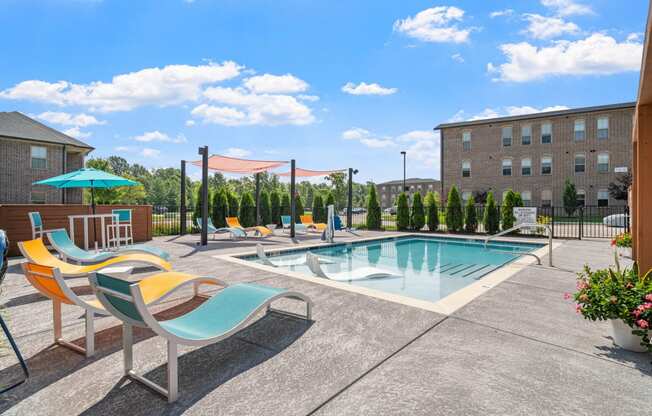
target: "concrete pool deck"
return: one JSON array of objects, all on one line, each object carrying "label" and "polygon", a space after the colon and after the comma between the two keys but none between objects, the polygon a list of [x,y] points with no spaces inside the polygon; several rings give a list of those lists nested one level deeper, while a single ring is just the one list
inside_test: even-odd
[{"label": "concrete pool deck", "polygon": [[[35,292],[20,273],[16,260],[12,261],[0,298],[5,317],[28,363],[32,378],[0,399],[0,413],[12,415],[128,414],[133,415],[183,414],[257,415],[291,415],[394,414],[455,415],[580,414],[605,415],[645,413],[652,384],[652,355],[626,352],[612,346],[607,324],[584,321],[562,295],[575,289],[575,273],[586,263],[595,268],[614,263],[609,240],[559,240],[553,254],[555,267],[529,265],[450,315],[441,314],[217,259],[212,256],[252,250],[257,241],[210,240],[207,249],[197,250],[198,236],[156,238],[153,244],[170,252],[175,270],[218,276],[230,283],[253,282],[300,291],[311,297],[315,305],[311,323],[270,313],[230,339],[205,348],[180,348],[180,400],[172,405],[139,384],[122,379],[121,331],[117,320],[107,317],[96,320],[96,356],[88,359],[63,348],[52,346],[51,304]],[[165,343],[149,331],[136,331],[135,368],[158,382],[165,382]],[[82,342],[84,331],[81,309],[64,305],[64,337]],[[189,299],[189,290],[156,307],[164,319],[198,305],[200,299]],[[14,357],[3,349],[0,359],[0,381],[20,374]],[[267,247],[297,246],[286,237],[279,236],[261,241]],[[81,293],[90,293],[84,278],[68,280]],[[277,305],[299,313],[301,305],[288,301]],[[299,236],[300,244],[314,244],[316,237]],[[361,237],[399,234],[360,232]],[[337,240],[359,238],[348,234]]]}]

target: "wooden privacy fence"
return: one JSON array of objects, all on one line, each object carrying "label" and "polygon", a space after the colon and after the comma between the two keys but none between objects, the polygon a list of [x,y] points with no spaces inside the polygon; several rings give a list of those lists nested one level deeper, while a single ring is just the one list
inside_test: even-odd
[{"label": "wooden privacy fence", "polygon": [[[10,241],[9,256],[20,255],[17,245],[18,241],[28,240],[32,238],[31,227],[28,212],[36,211],[40,212],[45,229],[51,229],[64,228],[69,231],[69,215],[83,215],[92,214],[91,205],[71,204],[8,204],[0,206],[0,229],[5,230]],[[133,237],[135,242],[148,241],[152,239],[152,207],[148,205],[97,205],[96,214],[110,214],[111,210],[125,208],[132,210]],[[75,222],[75,242],[83,248],[83,228],[81,219]],[[100,220],[97,219],[97,240],[99,245],[101,240]],[[89,224],[89,241],[94,241],[92,220]]]}]

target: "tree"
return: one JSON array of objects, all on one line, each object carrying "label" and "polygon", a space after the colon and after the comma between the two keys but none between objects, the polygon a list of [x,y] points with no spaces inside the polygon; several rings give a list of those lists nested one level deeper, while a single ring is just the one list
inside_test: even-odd
[{"label": "tree", "polygon": [[240,207],[239,212],[239,218],[240,224],[244,227],[251,227],[256,225],[256,213],[255,202],[250,192],[244,192],[241,197]]},{"label": "tree", "polygon": [[437,231],[439,226],[439,213],[438,200],[434,192],[429,192],[426,196],[425,201],[427,217],[427,223],[429,231]]},{"label": "tree", "polygon": [[231,217],[238,217],[239,213],[239,204],[238,199],[235,193],[229,191],[228,193],[227,191],[227,199],[229,208],[229,212],[228,216]]},{"label": "tree", "polygon": [[617,182],[613,182],[609,183],[608,188],[610,196],[616,200],[628,200],[629,196],[629,190],[631,186],[633,181],[632,174],[628,172],[628,173],[621,175],[617,178]]},{"label": "tree", "polygon": [[493,192],[488,192],[487,199],[485,206],[483,218],[483,224],[485,231],[489,234],[494,234],[498,232],[499,228],[499,213],[495,203]]},{"label": "tree", "polygon": [[509,229],[513,227],[516,219],[513,213],[513,209],[517,198],[514,192],[510,188],[506,193],[503,200],[501,208],[502,224],[502,229],[505,230]]},{"label": "tree", "polygon": [[468,200],[465,209],[465,231],[471,233],[476,233],[478,223],[474,197],[472,195]]},{"label": "tree", "polygon": [[326,199],[325,206],[326,210],[329,205],[334,205],[336,211],[337,211],[337,207],[336,205],[334,193],[329,191],[329,192]]},{"label": "tree", "polygon": [[425,223],[425,215],[424,208],[422,200],[420,193],[416,192],[413,196],[412,208],[410,222],[411,227],[413,230],[420,231],[424,227]]},{"label": "tree", "polygon": [[295,195],[295,222],[300,223],[300,216],[305,214],[304,213],[304,209],[301,196],[298,194]]},{"label": "tree", "polygon": [[283,216],[287,216],[291,215],[290,197],[289,193],[283,193],[281,201],[280,211],[280,215]]},{"label": "tree", "polygon": [[226,218],[228,215],[228,201],[225,188],[220,188],[216,193],[215,191],[212,201],[211,208],[212,206],[211,218],[214,224],[217,228],[226,227]]},{"label": "tree", "polygon": [[464,221],[462,209],[462,203],[459,192],[454,185],[449,192],[447,201],[446,214],[446,220],[447,230],[450,232],[457,232],[462,231],[463,227],[463,221]]},{"label": "tree", "polygon": [[410,215],[408,202],[408,198],[404,191],[398,196],[397,207],[397,213],[396,224],[399,231],[407,230],[409,227],[410,219]]},{"label": "tree", "polygon": [[331,193],[333,194],[334,199],[333,199],[336,211],[341,208],[347,205],[347,190],[346,177],[345,173],[341,172],[337,172],[331,174],[326,177],[326,180],[330,182],[332,189]]},{"label": "tree", "polygon": [[324,206],[322,197],[320,193],[316,192],[313,197],[312,209],[313,221],[316,223],[325,223],[327,220]]},{"label": "tree", "polygon": [[377,199],[376,188],[374,184],[370,184],[369,189],[369,193],[367,199],[367,208],[366,225],[367,229],[372,230],[377,230],[381,229],[381,208],[379,203]]},{"label": "tree", "polygon": [[281,218],[280,220],[281,212],[281,202],[279,193],[275,190],[270,194],[270,198],[271,212],[272,222],[276,224],[277,226],[281,226]]},{"label": "tree", "polygon": [[568,179],[566,179],[564,188],[563,197],[564,209],[567,215],[570,216],[574,213],[578,205],[577,197],[577,193],[575,185]]},{"label": "tree", "polygon": [[271,224],[273,220],[271,208],[270,203],[270,197],[266,190],[262,190],[259,195],[260,205],[260,212],[261,220],[263,225]]},{"label": "tree", "polygon": [[[199,227],[198,223],[198,219],[202,219],[202,200],[203,202],[202,193],[202,186],[197,187],[195,199],[197,202],[194,208],[193,213],[193,224]],[[208,196],[209,203],[212,199],[212,194],[211,189],[209,189]],[[209,204],[209,215],[210,213],[210,202]]]}]

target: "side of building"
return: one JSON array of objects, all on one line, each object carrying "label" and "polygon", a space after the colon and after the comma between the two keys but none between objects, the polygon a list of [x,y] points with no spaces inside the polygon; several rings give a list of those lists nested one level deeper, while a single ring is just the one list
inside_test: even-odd
[{"label": "side of building", "polygon": [[[396,199],[402,191],[403,185],[403,179],[380,183],[376,185],[379,197],[380,204],[382,209],[388,208],[394,206],[396,203]],[[422,197],[425,197],[426,193],[431,191],[435,192],[439,192],[441,188],[440,181],[434,179],[422,178],[406,178],[405,185],[410,196],[416,192],[420,193]]]}]

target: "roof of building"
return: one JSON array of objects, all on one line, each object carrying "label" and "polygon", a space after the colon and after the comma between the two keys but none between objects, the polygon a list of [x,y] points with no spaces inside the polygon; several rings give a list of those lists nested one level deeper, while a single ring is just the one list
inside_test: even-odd
[{"label": "roof of building", "polygon": [[0,136],[26,140],[73,146],[86,149],[93,149],[93,147],[83,142],[47,126],[17,111],[11,112],[0,112]]},{"label": "roof of building", "polygon": [[559,116],[598,111],[631,108],[635,108],[637,102],[628,102],[626,103],[622,103],[606,105],[586,107],[562,110],[544,112],[502,117],[457,122],[443,123],[438,125],[433,129],[437,130],[447,128],[469,126],[522,120],[526,120]]},{"label": "roof of building", "polygon": [[[439,180],[427,178],[408,178],[405,180],[406,184],[411,184],[428,183],[439,182]],[[381,183],[377,184],[378,185],[402,185],[403,181],[402,179],[398,180],[394,180]]]}]

